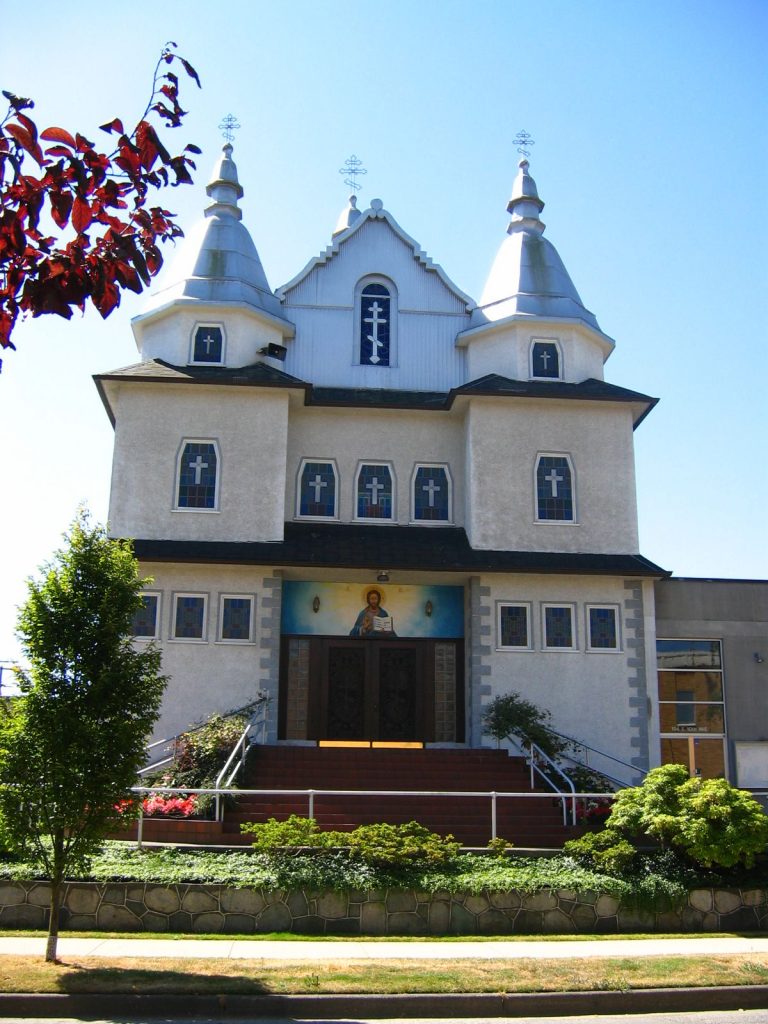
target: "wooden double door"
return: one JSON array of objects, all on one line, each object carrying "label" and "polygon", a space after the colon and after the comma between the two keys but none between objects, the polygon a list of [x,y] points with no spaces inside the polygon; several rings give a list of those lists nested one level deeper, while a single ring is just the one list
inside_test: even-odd
[{"label": "wooden double door", "polygon": [[463,688],[461,678],[461,642],[395,638],[367,639],[328,637],[284,638],[283,647],[281,697],[281,736],[290,739],[365,740],[416,742],[463,739]]}]

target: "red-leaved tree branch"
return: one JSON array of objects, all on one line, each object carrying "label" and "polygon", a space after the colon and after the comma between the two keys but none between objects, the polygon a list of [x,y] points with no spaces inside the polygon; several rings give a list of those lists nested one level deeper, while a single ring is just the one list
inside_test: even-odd
[{"label": "red-leaved tree branch", "polygon": [[140,293],[163,264],[159,243],[183,235],[172,213],[160,206],[147,206],[155,189],[192,182],[190,170],[196,168],[190,154],[200,154],[199,147],[187,144],[181,154],[172,157],[161,140],[153,120],[171,129],[180,126],[186,113],[179,104],[179,79],[168,66],[178,64],[200,86],[196,70],[175,51],[176,43],[166,43],[155,68],[150,102],[134,129],[129,134],[118,117],[100,128],[118,139],[112,153],[101,153],[86,136],[53,126],[40,132],[28,113],[34,102],[3,90],[10,107],[0,124],[0,347],[15,348],[10,338],[20,314],[56,314],[69,319],[75,307],[83,311],[88,298],[105,318],[119,305],[121,289]]}]

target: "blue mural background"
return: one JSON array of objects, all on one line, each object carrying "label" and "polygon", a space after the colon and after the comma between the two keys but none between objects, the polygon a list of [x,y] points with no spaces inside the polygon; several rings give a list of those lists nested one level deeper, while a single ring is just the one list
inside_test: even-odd
[{"label": "blue mural background", "polygon": [[[367,605],[367,591],[378,590],[381,595],[381,606],[393,620],[393,629],[398,637],[437,638],[459,638],[464,636],[464,592],[462,587],[436,586],[399,586],[391,584],[380,584],[372,580],[367,584],[288,581],[283,584],[282,634],[349,636],[360,611]],[[312,610],[315,597],[319,599],[319,611]],[[431,602],[431,616],[426,613],[427,602]]]}]

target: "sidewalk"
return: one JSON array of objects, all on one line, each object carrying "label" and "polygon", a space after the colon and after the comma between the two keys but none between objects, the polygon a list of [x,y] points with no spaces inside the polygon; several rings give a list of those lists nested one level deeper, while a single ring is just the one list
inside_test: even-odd
[{"label": "sidewalk", "polygon": [[[591,941],[568,939],[547,941],[531,940],[464,941],[436,942],[427,940],[410,942],[349,940],[332,942],[309,940],[286,941],[237,939],[232,940],[112,938],[68,938],[65,934],[59,937],[58,950],[59,956],[136,957],[149,959],[166,958],[205,958],[279,960],[322,960],[326,961],[372,959],[491,959],[612,957],[682,955],[710,955],[760,953],[768,956],[768,937],[693,937],[662,939],[609,938]],[[0,955],[44,955],[45,937],[0,937]]]}]

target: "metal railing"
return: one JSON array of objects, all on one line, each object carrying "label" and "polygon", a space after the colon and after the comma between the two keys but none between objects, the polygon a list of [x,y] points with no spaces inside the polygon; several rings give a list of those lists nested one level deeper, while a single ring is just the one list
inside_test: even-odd
[{"label": "metal railing", "polygon": [[559,732],[548,727],[544,727],[548,733],[571,744],[584,751],[584,760],[582,761],[565,751],[562,756],[580,767],[586,768],[603,776],[610,781],[624,788],[628,783],[590,764],[589,756],[590,752],[613,763],[629,769],[635,774],[639,774],[643,777],[648,774],[646,770],[641,768],[578,739]]},{"label": "metal railing", "polygon": [[[149,757],[151,751],[161,747],[161,753],[168,752],[158,760],[150,761],[142,768],[137,773],[139,777],[150,774],[165,765],[176,761],[179,751],[179,742],[184,736],[191,735],[205,728],[205,723],[180,733],[151,743],[146,748]],[[221,717],[226,719],[249,712],[253,715],[248,728],[253,728],[254,732],[266,732],[266,709],[269,699],[263,691],[259,691],[256,700],[240,708],[231,711]]]},{"label": "metal railing", "polygon": [[563,812],[563,824],[568,825],[568,803],[572,802],[573,823],[575,823],[576,800],[599,798],[613,800],[616,794],[584,792],[563,793],[535,791],[511,792],[489,791],[348,790],[334,789],[248,789],[212,788],[150,787],[136,786],[131,791],[139,796],[139,814],[137,828],[137,848],[141,850],[143,842],[143,798],[151,793],[242,797],[247,796],[304,796],[307,800],[307,817],[315,818],[315,799],[319,797],[394,797],[402,799],[426,797],[431,798],[482,798],[490,800],[490,839],[497,839],[498,801],[509,799],[560,800]]},{"label": "metal railing", "polygon": [[572,781],[562,769],[534,742],[529,740],[528,760],[530,765],[531,789],[535,788],[535,775],[538,774],[551,788],[561,800],[563,811],[563,824],[568,825],[567,814],[566,794],[557,788],[554,781],[542,768],[540,762],[544,763],[549,769],[561,777],[565,782],[570,792],[571,812],[571,824],[576,824],[577,815],[576,798],[576,790]]}]

